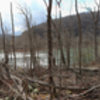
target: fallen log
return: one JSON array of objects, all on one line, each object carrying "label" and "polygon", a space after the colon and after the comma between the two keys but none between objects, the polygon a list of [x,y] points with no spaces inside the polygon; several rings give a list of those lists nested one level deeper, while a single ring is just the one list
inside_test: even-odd
[{"label": "fallen log", "polygon": [[79,94],[77,94],[69,95],[68,97],[72,98],[84,96],[88,94],[94,90],[100,88],[100,83],[99,85],[93,86],[90,88]]},{"label": "fallen log", "polygon": [[[74,90],[78,91],[76,90],[81,91],[85,90],[87,89],[83,87],[73,86],[69,86],[67,87],[55,85],[54,88],[62,90],[67,90],[76,91]],[[32,83],[36,83],[43,86],[47,87],[51,87],[51,84],[48,83],[43,81],[38,80],[34,80],[29,77],[25,78],[30,82]]]},{"label": "fallen log", "polygon": [[[27,100],[28,97],[28,100],[33,100],[31,97],[27,96],[28,95],[24,93],[26,92],[22,91],[24,89],[20,90],[19,89],[19,88],[16,88],[12,86],[12,85],[8,83],[4,80],[0,79],[12,92],[14,92],[15,95],[14,95],[17,99],[17,97],[21,97],[23,100]],[[20,86],[20,88],[24,88],[21,86]]]}]

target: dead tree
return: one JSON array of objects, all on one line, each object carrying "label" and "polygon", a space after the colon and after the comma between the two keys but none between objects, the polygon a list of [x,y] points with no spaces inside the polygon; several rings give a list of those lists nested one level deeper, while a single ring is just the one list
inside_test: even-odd
[{"label": "dead tree", "polygon": [[0,21],[2,34],[2,38],[3,48],[5,60],[6,63],[8,63],[8,59],[6,47],[5,34],[5,32],[3,26],[2,17],[0,13]]},{"label": "dead tree", "polygon": [[61,37],[62,29],[62,25],[61,16],[62,18],[61,9],[61,4],[62,0],[56,0],[56,2],[59,8],[59,19],[60,17],[59,22],[59,26],[58,39],[59,46],[61,57],[61,61],[65,66],[66,63],[64,54],[63,49],[63,45]]},{"label": "dead tree", "polygon": [[[53,85],[53,77],[51,76],[52,72],[52,65],[53,61],[52,57],[53,59],[53,54],[52,41],[52,33],[51,29],[52,31],[51,24],[51,18],[52,4],[52,0],[49,0],[49,5],[47,10],[48,10],[47,24],[48,38],[48,61],[49,67],[48,68],[50,77],[49,75],[49,79],[50,83],[51,84]],[[53,94],[52,85],[50,88],[51,95],[50,100],[54,99],[53,98]]]},{"label": "dead tree", "polygon": [[50,100],[52,100],[54,95],[55,90],[54,85],[54,81],[52,75],[52,69],[53,65],[52,67],[53,63],[53,50],[52,37],[52,22],[51,24],[52,18],[51,19],[52,6],[53,0],[49,0],[49,4],[47,6],[47,2],[44,0],[44,2],[47,8],[47,31],[48,45],[48,63],[49,77],[49,83],[51,84],[50,89]]},{"label": "dead tree", "polygon": [[15,31],[14,24],[13,11],[12,3],[11,2],[10,7],[11,18],[12,28],[12,48],[14,60],[14,67],[16,71],[16,56],[15,43]]},{"label": "dead tree", "polygon": [[0,15],[0,25],[2,33],[2,41],[4,54],[4,58],[3,67],[4,67],[8,77],[11,78],[10,75],[8,65],[9,60],[8,56],[8,52],[6,48],[6,43],[5,39],[6,41],[5,36],[5,32],[2,19],[1,12]]},{"label": "dead tree", "polygon": [[[70,60],[71,48],[72,34],[72,29],[73,31],[72,24],[73,23],[69,23],[68,30],[66,31],[68,31],[66,35],[67,35],[66,38],[66,52],[67,56],[66,54],[67,58],[67,67],[69,70],[70,66],[71,60]],[[70,20],[72,20],[71,9],[72,11],[72,2],[71,2],[70,15]]]},{"label": "dead tree", "polygon": [[90,12],[92,17],[94,30],[94,50],[95,60],[97,60],[98,56],[98,41],[97,37],[99,29],[98,30],[99,20],[100,6],[100,0],[99,0],[99,4],[96,2],[97,7],[98,11],[96,12],[91,10]]},{"label": "dead tree", "polygon": [[79,57],[79,69],[81,75],[82,60],[82,31],[81,20],[80,15],[78,11],[78,4],[77,0],[75,0],[75,9],[77,16],[78,23],[78,27],[79,39],[78,43]]},{"label": "dead tree", "polygon": [[20,6],[20,8],[19,8],[21,12],[21,13],[25,18],[25,24],[27,28],[27,33],[29,46],[30,56],[30,68],[31,70],[33,65],[34,67],[35,69],[36,62],[35,51],[34,50],[33,43],[33,39],[32,35],[33,37],[32,33],[33,34],[31,29],[32,15],[28,10],[27,8],[24,8]]}]

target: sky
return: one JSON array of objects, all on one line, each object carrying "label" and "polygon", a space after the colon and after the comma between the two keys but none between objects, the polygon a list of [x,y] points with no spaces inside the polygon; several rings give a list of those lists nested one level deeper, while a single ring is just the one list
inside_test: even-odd
[{"label": "sky", "polygon": [[[35,25],[45,22],[46,22],[46,17],[47,13],[45,4],[44,4],[43,0],[0,0],[0,12],[2,16],[4,24],[4,25],[6,28],[9,34],[10,33],[11,35],[11,24],[10,9],[10,3],[11,1],[13,5],[14,21],[15,27],[15,31],[16,35],[20,35],[22,32],[26,30],[24,18],[23,17],[21,13],[20,15],[19,5],[22,5],[20,6],[25,7],[29,9],[32,14],[32,24]],[[70,15],[75,14],[75,10],[74,5],[75,5],[74,1],[76,0],[62,0],[61,6],[62,16],[63,17]],[[79,4],[78,5],[79,11],[80,13],[85,12],[87,12],[86,7],[87,7],[93,10],[95,6],[96,9],[96,6],[94,1],[96,1],[98,2],[100,0],[78,0]],[[52,12],[52,18],[54,19],[56,16],[56,7],[55,2],[53,3]],[[46,0],[47,2],[49,1],[47,0]],[[54,2],[56,0],[53,0]]]}]

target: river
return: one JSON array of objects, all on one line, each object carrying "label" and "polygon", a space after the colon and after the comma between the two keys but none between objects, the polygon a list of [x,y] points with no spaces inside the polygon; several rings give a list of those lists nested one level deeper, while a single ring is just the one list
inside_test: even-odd
[{"label": "river", "polygon": [[[30,63],[30,59],[29,61],[30,57],[30,54],[28,53],[24,53],[16,52],[16,65],[19,67],[28,67]],[[48,65],[48,57],[47,53],[41,52],[40,53],[36,53],[37,61],[38,59],[38,64],[45,67],[46,66]],[[8,57],[9,57],[9,64],[12,65],[14,64],[14,56],[10,53]],[[4,59],[4,54],[2,53],[0,53],[0,61],[3,61]]]}]

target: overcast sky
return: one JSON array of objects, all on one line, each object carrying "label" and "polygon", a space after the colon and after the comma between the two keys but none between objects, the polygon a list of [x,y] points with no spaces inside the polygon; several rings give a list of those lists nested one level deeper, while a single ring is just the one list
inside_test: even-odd
[{"label": "overcast sky", "polygon": [[[0,0],[0,11],[2,15],[4,23],[7,28],[10,34],[11,30],[11,25],[10,10],[10,2],[14,3],[13,4],[14,19],[15,23],[15,27],[16,35],[18,35],[24,31],[26,29],[24,25],[24,21],[23,17],[19,14],[18,5],[21,4],[19,5],[24,6],[28,8],[29,8],[33,15],[33,24],[36,25],[34,24],[39,24],[45,21],[46,21],[46,8],[44,3],[43,0]],[[70,10],[71,12],[71,14],[75,14],[75,10],[74,5],[75,5],[74,1],[76,0],[62,0],[62,9],[61,7],[62,13],[62,17],[67,16],[70,14]],[[78,4],[79,10],[79,12],[86,12],[85,6],[90,7],[92,9],[94,9],[95,5],[94,1],[99,1],[97,0],[78,0],[79,2],[79,6]],[[55,9],[56,7],[54,2],[52,12],[52,17],[55,18],[55,13],[56,11]],[[45,0],[47,1],[49,0]]]}]

